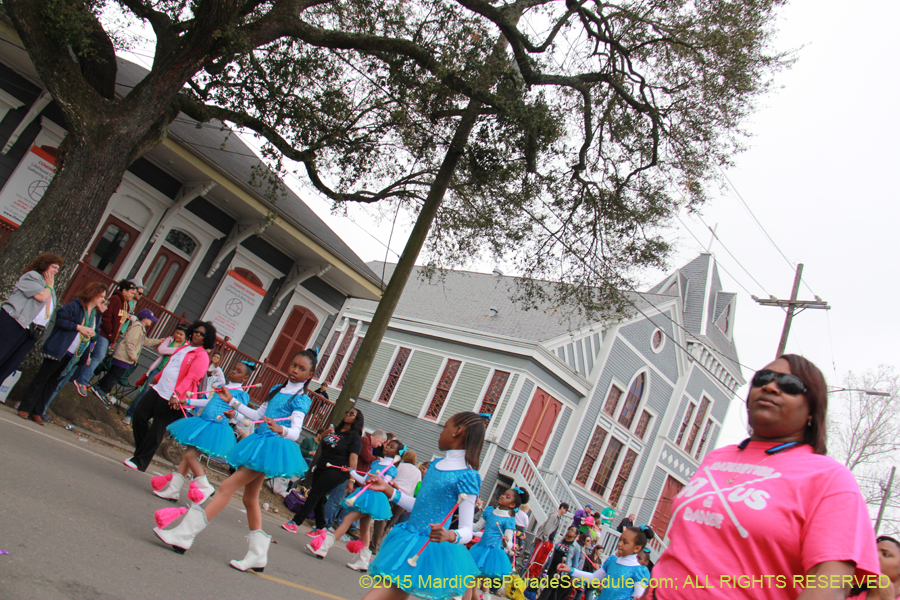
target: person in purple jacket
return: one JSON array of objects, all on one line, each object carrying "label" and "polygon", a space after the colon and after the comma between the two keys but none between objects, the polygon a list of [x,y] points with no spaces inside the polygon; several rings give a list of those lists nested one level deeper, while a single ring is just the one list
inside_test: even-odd
[{"label": "person in purple jacket", "polygon": [[572,524],[577,530],[581,526],[582,520],[591,514],[592,508],[592,504],[585,504],[583,509],[580,509],[575,512]]}]

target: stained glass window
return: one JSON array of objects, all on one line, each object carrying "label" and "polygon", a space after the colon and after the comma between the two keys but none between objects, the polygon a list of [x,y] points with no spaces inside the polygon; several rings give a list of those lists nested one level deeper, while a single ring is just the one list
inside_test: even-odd
[{"label": "stained glass window", "polygon": [[377,401],[384,404],[389,403],[411,353],[411,349],[407,348],[401,347],[396,356],[380,395]]},{"label": "stained glass window", "polygon": [[576,482],[585,486],[595,463],[599,455],[600,450],[608,432],[598,426],[596,426],[576,477]]},{"label": "stained glass window", "polygon": [[438,382],[437,388],[424,417],[435,420],[438,418],[451,388],[462,361],[450,359],[447,362]]},{"label": "stained glass window", "polygon": [[478,412],[493,415],[508,381],[510,373],[505,371],[495,370]]}]

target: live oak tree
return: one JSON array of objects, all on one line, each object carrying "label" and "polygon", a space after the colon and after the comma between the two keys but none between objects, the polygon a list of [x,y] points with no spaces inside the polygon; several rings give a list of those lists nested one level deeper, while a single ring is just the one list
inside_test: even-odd
[{"label": "live oak tree", "polygon": [[583,0],[455,0],[302,0],[116,0],[114,4],[132,18],[151,24],[157,38],[153,66],[141,82],[123,96],[115,95],[115,32],[104,29],[103,0],[3,0],[5,8],[43,80],[65,116],[68,130],[56,176],[43,198],[0,254],[0,288],[8,289],[23,264],[40,251],[55,251],[74,265],[94,227],[66,228],[68,222],[95,224],[128,165],[159,143],[180,111],[201,122],[222,121],[253,131],[265,142],[265,152],[276,170],[299,168],[312,185],[339,207],[352,202],[404,208],[417,220],[334,410],[339,417],[359,390],[414,263],[424,247],[438,264],[455,264],[481,254],[514,266],[521,277],[520,298],[526,308],[551,299],[593,315],[622,310],[638,268],[663,264],[668,247],[657,231],[680,205],[700,206],[717,183],[716,170],[741,149],[742,125],[777,70],[790,62],[788,56],[771,48],[776,0],[639,0],[611,3]]}]

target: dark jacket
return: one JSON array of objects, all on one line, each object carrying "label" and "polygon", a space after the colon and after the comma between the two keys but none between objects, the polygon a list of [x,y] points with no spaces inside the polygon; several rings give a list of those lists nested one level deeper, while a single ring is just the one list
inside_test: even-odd
[{"label": "dark jacket", "polygon": [[124,298],[120,291],[116,291],[110,299],[108,308],[102,318],[102,323],[100,327],[100,335],[109,340],[111,344],[115,342],[119,334],[126,309]]},{"label": "dark jacket", "polygon": [[[42,354],[58,360],[63,357],[75,338],[78,334],[76,327],[83,324],[85,313],[85,306],[76,298],[63,306],[56,314],[54,328],[43,346]],[[94,311],[93,317],[84,325],[91,328],[98,312]]]}]

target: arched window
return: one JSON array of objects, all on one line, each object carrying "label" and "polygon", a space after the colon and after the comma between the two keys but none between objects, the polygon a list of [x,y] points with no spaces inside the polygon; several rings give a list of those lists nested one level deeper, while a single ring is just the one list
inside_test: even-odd
[{"label": "arched window", "polygon": [[168,233],[165,239],[165,242],[189,257],[192,257],[194,252],[198,245],[196,241],[187,233],[181,230],[175,229],[171,229]]},{"label": "arched window", "polygon": [[259,277],[251,271],[247,269],[241,267],[237,267],[232,270],[251,283],[263,289],[263,283]]},{"label": "arched window", "polygon": [[268,362],[276,368],[283,372],[287,371],[296,353],[306,348],[319,321],[312,312],[303,306],[295,306],[290,313],[268,357]]},{"label": "arched window", "polygon": [[637,410],[645,391],[646,376],[643,372],[636,377],[629,390],[621,413],[619,417],[619,423],[628,428],[630,428],[634,420]]}]

